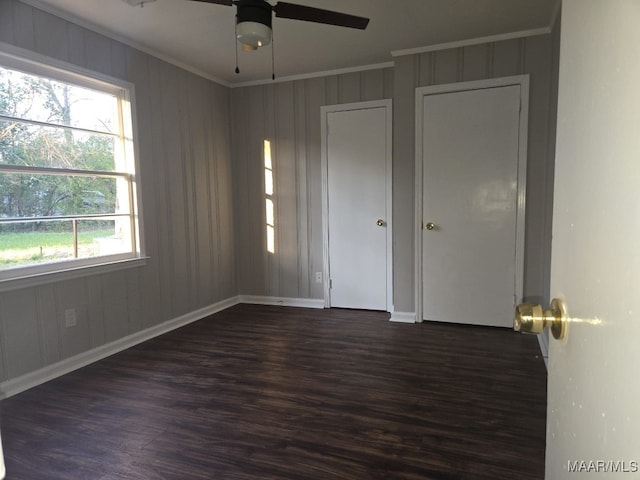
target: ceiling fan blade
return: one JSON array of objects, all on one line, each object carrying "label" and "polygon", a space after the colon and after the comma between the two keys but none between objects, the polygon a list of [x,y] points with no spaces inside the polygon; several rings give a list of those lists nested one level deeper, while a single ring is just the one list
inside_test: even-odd
[{"label": "ceiling fan blade", "polygon": [[359,29],[364,30],[369,23],[369,19],[362,17],[305,6],[283,2],[278,2],[273,7],[276,17],[292,19],[339,26]]},{"label": "ceiling fan blade", "polygon": [[193,1],[197,1],[207,3],[218,4],[222,5],[231,6],[233,5],[233,0],[191,0]]}]

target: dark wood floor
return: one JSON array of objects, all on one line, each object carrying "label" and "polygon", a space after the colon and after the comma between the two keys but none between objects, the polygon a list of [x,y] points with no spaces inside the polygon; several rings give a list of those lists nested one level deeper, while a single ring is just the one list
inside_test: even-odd
[{"label": "dark wood floor", "polygon": [[2,408],[2,433],[9,480],[276,479],[492,479],[543,479],[544,473],[546,373],[536,339],[502,329],[430,323],[415,325],[389,323],[385,313],[341,310],[317,310],[239,305],[209,318],[163,336],[1,402]]}]

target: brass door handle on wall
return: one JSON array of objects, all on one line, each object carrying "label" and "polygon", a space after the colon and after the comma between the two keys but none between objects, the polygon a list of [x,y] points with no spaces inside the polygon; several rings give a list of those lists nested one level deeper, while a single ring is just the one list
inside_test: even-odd
[{"label": "brass door handle on wall", "polygon": [[435,229],[436,227],[436,226],[433,222],[429,222],[425,224],[425,228],[430,231]]},{"label": "brass door handle on wall", "polygon": [[520,304],[516,308],[514,323],[514,330],[523,333],[537,334],[542,332],[546,326],[550,327],[552,335],[556,339],[562,339],[566,336],[568,324],[566,306],[562,300],[557,298],[552,300],[551,305],[549,310],[543,310],[542,306],[538,304],[526,303]]},{"label": "brass door handle on wall", "polygon": [[386,222],[382,219],[378,219],[376,223],[377,225],[381,227],[385,226]]}]

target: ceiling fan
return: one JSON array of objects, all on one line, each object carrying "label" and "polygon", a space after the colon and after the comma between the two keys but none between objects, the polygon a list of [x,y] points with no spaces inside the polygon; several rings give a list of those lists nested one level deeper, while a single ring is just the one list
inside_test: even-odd
[{"label": "ceiling fan", "polygon": [[285,2],[278,2],[273,6],[265,0],[191,0],[200,2],[231,6],[235,5],[237,9],[236,20],[236,37],[242,46],[243,50],[255,50],[270,43],[272,36],[272,14],[277,17],[365,30],[369,22],[369,19],[352,15],[311,7]]},{"label": "ceiling fan", "polygon": [[[260,47],[267,45],[272,42],[272,18],[275,13],[276,17],[365,30],[369,22],[368,18],[317,8],[285,2],[278,2],[273,6],[265,0],[189,0],[206,3],[230,6],[236,6],[236,37],[244,51],[256,50]],[[147,3],[152,3],[156,0],[122,0],[130,5],[143,7]],[[238,57],[236,48],[236,73],[240,73],[238,66]],[[272,69],[273,67],[273,49],[272,51]],[[275,73],[272,73],[272,78],[275,79]]]}]

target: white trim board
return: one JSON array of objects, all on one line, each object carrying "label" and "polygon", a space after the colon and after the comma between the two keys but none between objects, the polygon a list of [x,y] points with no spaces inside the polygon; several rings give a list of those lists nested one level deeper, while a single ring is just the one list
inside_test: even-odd
[{"label": "white trim board", "polygon": [[551,34],[551,27],[545,27],[536,29],[520,31],[508,33],[468,39],[414,48],[391,51],[392,57],[397,57],[431,52],[449,49],[488,43],[493,43],[508,40],[548,34]]},{"label": "white trim board", "polygon": [[112,342],[74,356],[32,372],[0,383],[0,399],[7,398],[88,365],[151,339],[212,315],[240,303],[240,297],[233,297],[178,317]]},{"label": "white trim board", "polygon": [[239,295],[237,303],[244,304],[270,305],[279,306],[297,307],[315,309],[324,309],[324,299],[318,299],[297,298],[279,297],[260,296],[244,295]]},{"label": "white trim board", "polygon": [[410,323],[408,324],[416,323],[416,316],[415,312],[393,312],[389,320],[392,322],[403,323]]},{"label": "white trim board", "polygon": [[230,88],[237,88],[262,85],[279,83],[291,81],[302,80],[352,73],[389,68],[393,68],[395,65],[395,61],[376,64],[367,65],[331,70],[314,72],[305,74],[301,74],[278,77],[275,80],[267,79],[234,83],[229,85]]}]

